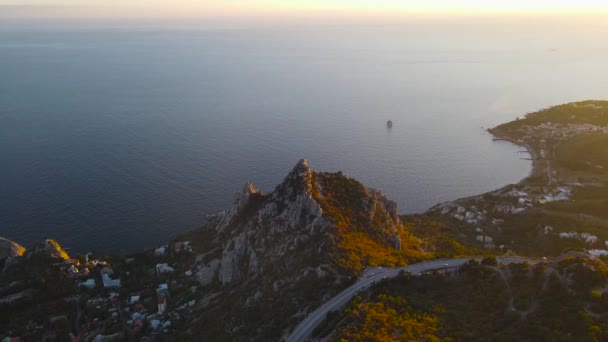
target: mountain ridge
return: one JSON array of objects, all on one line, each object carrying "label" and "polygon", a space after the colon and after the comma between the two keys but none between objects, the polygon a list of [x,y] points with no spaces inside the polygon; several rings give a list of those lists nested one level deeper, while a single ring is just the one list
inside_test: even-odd
[{"label": "mountain ridge", "polygon": [[[234,197],[232,207],[210,216],[208,224],[203,228],[215,239],[207,249],[215,252],[207,256],[200,281],[209,285],[214,289],[204,313],[199,318],[207,328],[218,325],[225,328],[214,332],[228,340],[277,340],[286,337],[290,328],[323,302],[353,282],[365,267],[371,265],[405,265],[410,261],[430,258],[434,254],[424,252],[420,241],[410,233],[397,214],[397,205],[376,190],[368,188],[340,172],[334,173],[317,172],[311,168],[306,160],[302,158],[271,193],[264,194],[249,182]],[[234,296],[241,298],[238,302],[213,299],[216,291],[222,293],[230,292]],[[258,312],[255,320],[242,312]],[[209,333],[197,328],[190,333]],[[227,306],[233,306],[229,313],[225,312]],[[269,314],[268,307],[276,311]],[[277,308],[277,302],[285,303]],[[181,239],[189,239],[188,234]]]}]

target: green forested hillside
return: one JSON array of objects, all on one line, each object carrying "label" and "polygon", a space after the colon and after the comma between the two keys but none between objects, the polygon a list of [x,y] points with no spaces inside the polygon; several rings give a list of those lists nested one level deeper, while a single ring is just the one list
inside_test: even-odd
[{"label": "green forested hillside", "polygon": [[[414,278],[406,275],[377,285],[366,293],[356,298],[350,305],[331,320],[337,325],[329,337],[334,341],[602,341],[608,338],[608,296],[605,292],[607,279],[605,267],[602,262],[585,259],[569,258],[553,264],[514,264],[507,266],[494,266],[491,258],[484,266],[473,262],[464,267],[456,274],[448,275],[432,274]],[[325,332],[332,330],[329,320],[324,327]],[[322,334],[322,328],[316,332]]]},{"label": "green forested hillside", "polygon": [[524,118],[507,123],[498,127],[502,129],[506,128],[511,129],[527,125],[533,126],[548,122],[566,124],[590,124],[604,126],[608,125],[608,101],[600,101],[591,100],[586,101],[564,104],[556,106],[528,114]]}]

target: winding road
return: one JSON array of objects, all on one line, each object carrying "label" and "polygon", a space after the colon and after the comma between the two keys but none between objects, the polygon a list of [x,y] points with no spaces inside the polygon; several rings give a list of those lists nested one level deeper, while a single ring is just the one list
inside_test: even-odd
[{"label": "winding road", "polygon": [[[445,259],[435,260],[416,264],[404,267],[392,268],[367,268],[357,282],[335,296],[311,313],[298,325],[287,339],[287,342],[299,342],[310,341],[313,330],[326,318],[328,312],[337,310],[343,307],[358,293],[363,290],[368,288],[373,284],[384,279],[397,277],[401,271],[408,272],[414,275],[419,275],[424,272],[442,269],[449,269],[458,268],[463,265],[469,260],[474,259],[480,260],[483,258],[477,257],[471,258]],[[526,262],[536,263],[538,260],[529,258],[517,257],[497,257],[498,261],[502,264]]]}]

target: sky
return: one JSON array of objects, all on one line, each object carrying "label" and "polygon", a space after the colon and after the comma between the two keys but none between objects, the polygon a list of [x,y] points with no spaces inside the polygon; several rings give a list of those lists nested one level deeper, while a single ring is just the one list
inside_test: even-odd
[{"label": "sky", "polygon": [[0,0],[0,16],[31,17],[144,17],[189,16],[217,14],[278,13],[284,12],[307,13],[313,12],[350,13],[396,13],[413,14],[428,13],[457,14],[484,13],[494,14],[511,13],[608,13],[608,1],[603,0],[439,0]]}]

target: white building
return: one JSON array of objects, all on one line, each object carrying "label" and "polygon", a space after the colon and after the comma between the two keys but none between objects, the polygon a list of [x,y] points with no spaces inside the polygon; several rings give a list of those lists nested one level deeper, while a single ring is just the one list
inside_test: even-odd
[{"label": "white building", "polygon": [[102,278],[103,284],[105,288],[117,288],[121,286],[121,282],[120,279],[113,279],[106,273],[102,273]]},{"label": "white building", "polygon": [[96,282],[95,280],[91,278],[92,279],[87,279],[86,281],[81,283],[80,286],[83,287],[90,289],[94,289],[96,286]]},{"label": "white building", "polygon": [[158,256],[164,256],[168,247],[169,246],[165,245],[160,247],[155,250],[155,255]]},{"label": "white building", "polygon": [[156,271],[158,274],[163,273],[170,273],[175,271],[175,269],[171,267],[166,263],[161,263],[163,264],[157,264],[156,267]]},{"label": "white building", "polygon": [[140,301],[140,296],[131,296],[130,299],[129,304],[131,304],[131,305],[136,303]]}]

